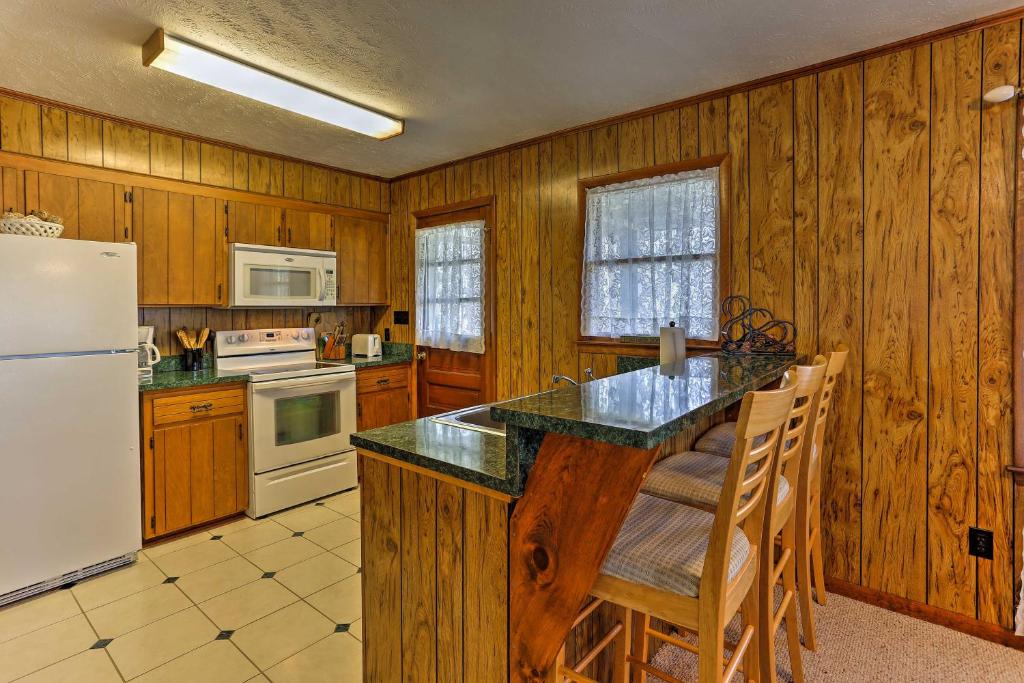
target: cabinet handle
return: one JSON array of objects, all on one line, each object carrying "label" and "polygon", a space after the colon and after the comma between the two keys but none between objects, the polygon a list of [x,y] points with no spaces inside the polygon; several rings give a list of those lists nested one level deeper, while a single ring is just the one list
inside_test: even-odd
[{"label": "cabinet handle", "polygon": [[238,437],[240,441],[243,437],[243,431],[241,423],[239,423],[237,428],[238,430]]},{"label": "cabinet handle", "polygon": [[217,293],[216,298],[217,302],[220,302],[222,297],[222,284],[218,284],[217,287]]},{"label": "cabinet handle", "polygon": [[127,240],[129,239],[129,231],[127,226],[125,226],[124,229],[124,239]]},{"label": "cabinet handle", "polygon": [[379,378],[376,383],[379,385],[385,385],[389,384],[390,380],[390,378],[384,377],[383,378]]},{"label": "cabinet handle", "polygon": [[213,404],[208,402],[201,404],[194,404],[190,406],[191,412],[195,413],[209,411],[213,409]]},{"label": "cabinet handle", "polygon": [[278,226],[277,229],[277,241],[279,244],[282,240],[282,230],[280,226]]},{"label": "cabinet handle", "polygon": [[292,243],[292,232],[291,228],[288,228],[287,232],[289,245],[290,244]]}]

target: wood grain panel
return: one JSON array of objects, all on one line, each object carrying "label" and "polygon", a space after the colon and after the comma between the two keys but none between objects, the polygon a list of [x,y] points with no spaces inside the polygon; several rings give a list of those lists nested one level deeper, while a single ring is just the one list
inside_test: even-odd
[{"label": "wood grain panel", "polygon": [[219,303],[217,299],[217,258],[222,231],[218,229],[216,207],[217,201],[211,198],[196,196],[193,203],[192,298],[192,304],[213,305]]},{"label": "wood grain panel", "polygon": [[150,173],[150,135],[148,130],[141,128],[104,120],[103,125],[103,167],[145,174]]},{"label": "wood grain panel", "polygon": [[249,158],[247,153],[239,150],[233,150],[233,186],[235,189],[248,190],[248,170]]},{"label": "wood grain panel", "polygon": [[328,193],[329,175],[326,169],[319,167],[305,165],[303,168],[303,198],[307,200],[326,203],[328,198]]},{"label": "wood grain panel", "polygon": [[935,43],[932,48],[931,234],[930,323],[930,370],[928,492],[928,604],[972,616],[975,612],[976,561],[967,555],[967,531],[976,519],[977,460],[979,187],[980,113],[977,100],[981,87],[981,33],[971,33]]},{"label": "wood grain panel", "polygon": [[193,223],[194,219],[193,196],[170,192],[168,196],[167,213],[168,239],[167,256],[168,303],[172,305],[189,305],[193,303],[194,245]]},{"label": "wood grain panel", "polygon": [[523,196],[524,192],[523,175],[523,150],[515,150],[510,153],[509,214],[510,225],[509,234],[509,260],[511,264],[509,294],[509,313],[511,320],[509,331],[511,348],[509,389],[511,397],[525,395],[526,391],[526,383],[523,370],[525,366],[523,358],[526,344],[523,340],[523,317],[522,292],[523,288],[522,247]]},{"label": "wood grain panel", "polygon": [[68,112],[68,161],[96,166],[101,166],[103,158],[103,124],[100,119],[75,112]]},{"label": "wood grain panel", "polygon": [[[123,196],[116,196],[113,184],[92,180],[82,179],[77,181],[78,217],[78,238],[97,241],[114,241],[118,231],[118,204],[123,204]],[[65,225],[68,218],[65,214]]]},{"label": "wood grain panel", "polygon": [[792,80],[752,91],[749,96],[750,176],[750,292],[754,305],[766,306],[778,318],[792,321],[794,306],[793,205],[793,97]]},{"label": "wood grain panel", "polygon": [[582,239],[578,232],[577,210],[578,194],[576,186],[578,171],[578,154],[577,136],[573,134],[555,138],[552,144],[551,207],[552,283],[552,323],[553,358],[551,373],[572,375],[576,370],[578,361],[575,342],[579,332],[579,319],[580,301],[575,297],[563,297],[560,293],[573,291],[577,281],[582,254],[578,247]]},{"label": "wood grain panel", "polygon": [[150,137],[150,174],[158,176],[177,179],[183,179],[184,174],[183,141],[181,137],[153,132]]},{"label": "wood grain panel", "polygon": [[42,155],[47,158],[63,160],[68,160],[68,133],[67,112],[60,108],[49,106],[41,106],[42,143]]},{"label": "wood grain panel", "polygon": [[361,519],[366,530],[361,536],[363,565],[363,612],[365,616],[363,648],[365,679],[385,683],[402,681],[402,643],[403,627],[401,621],[389,617],[402,611],[402,491],[400,470],[360,455],[361,491]]},{"label": "wood grain panel", "polygon": [[539,244],[540,240],[539,207],[539,146],[529,146],[522,151],[522,202],[519,246],[520,250],[521,268],[519,293],[522,323],[519,339],[522,345],[522,353],[520,371],[523,393],[534,393],[540,390],[540,381],[539,293],[540,273]]},{"label": "wood grain panel", "polygon": [[728,138],[728,108],[727,99],[723,97],[699,103],[698,112],[699,142],[699,156],[708,156],[727,152]]},{"label": "wood grain panel", "polygon": [[214,432],[212,423],[208,421],[192,426],[190,430],[190,464],[191,524],[199,524],[214,518],[215,514],[214,481]]},{"label": "wood grain panel", "polygon": [[465,491],[465,504],[464,626],[464,681],[505,681],[508,677],[509,666],[508,645],[508,556],[509,510],[505,503],[480,493]]},{"label": "wood grain panel", "polygon": [[436,540],[436,480],[407,471],[401,473],[402,493],[401,497],[402,627],[402,641],[403,681],[426,683],[437,679],[435,633],[437,629]]},{"label": "wood grain panel", "polygon": [[41,173],[35,175],[37,184],[35,191],[26,195],[34,195],[34,200],[26,201],[26,209],[40,209],[60,216],[64,219],[65,230],[61,237],[73,239],[91,239],[101,241],[113,241],[114,236],[112,215],[105,226],[105,230],[92,231],[93,224],[83,233],[81,229],[80,209],[79,182],[76,178],[51,174]]},{"label": "wood grain panel", "polygon": [[699,157],[699,109],[698,105],[689,105],[682,107],[679,111],[680,133],[680,155],[681,159],[691,159]]},{"label": "wood grain panel", "polygon": [[436,645],[437,681],[463,681],[463,649],[464,607],[463,603],[464,525],[464,490],[450,483],[438,482],[436,488],[436,594],[437,604],[436,625],[437,641]]},{"label": "wood grain panel", "polygon": [[283,188],[285,197],[298,198],[302,198],[303,170],[303,165],[295,162],[283,161]]},{"label": "wood grain panel", "polygon": [[619,161],[619,172],[654,165],[653,117],[643,117],[636,119],[630,119],[618,125]]},{"label": "wood grain panel", "polygon": [[40,156],[42,152],[42,141],[40,108],[37,104],[21,100],[5,97],[0,97],[0,149],[7,151]]},{"label": "wood grain panel", "polygon": [[169,304],[168,293],[168,192],[143,189],[136,198],[137,206],[141,206],[141,220],[136,223],[137,237],[141,236],[142,286],[140,290],[140,304]]},{"label": "wood grain panel", "polygon": [[204,184],[230,188],[234,186],[234,162],[233,151],[229,148],[208,143],[200,143],[200,182]]},{"label": "wood grain panel", "polygon": [[183,180],[193,182],[201,182],[201,146],[198,141],[185,139],[183,143]]},{"label": "wood grain panel", "polygon": [[863,315],[863,243],[862,186],[863,65],[855,64],[819,74],[818,105],[819,127],[819,318],[819,345],[822,350],[835,349],[840,343],[848,345],[851,352],[838,384],[833,404],[834,417],[827,433],[822,463],[823,477],[822,506],[826,569],[828,575],[855,582],[861,578],[861,404]]},{"label": "wood grain panel", "polygon": [[278,196],[283,195],[283,164],[281,160],[259,155],[249,154],[249,191]]},{"label": "wood grain panel", "polygon": [[[1014,585],[1014,549],[1017,538],[1012,521],[1013,490],[1012,477],[1003,469],[1013,461],[1012,389],[1013,365],[1013,331],[1011,318],[1006,313],[1013,303],[1013,243],[1016,125],[1015,106],[983,106],[981,114],[981,161],[979,301],[979,359],[978,526],[993,530],[993,561],[978,560],[978,619],[1008,628],[1013,626],[1013,595],[1008,588]],[[988,29],[983,33],[982,86],[983,92],[1005,83],[1020,84],[1019,54],[1021,31],[1019,22],[1011,22]]]},{"label": "wood grain panel", "polygon": [[495,249],[495,260],[498,265],[498,269],[494,279],[495,285],[495,315],[497,328],[495,337],[496,351],[495,361],[496,371],[495,384],[496,399],[501,400],[511,398],[512,343],[511,328],[512,323],[511,304],[512,292],[510,251],[514,243],[511,239],[510,157],[508,153],[503,153],[496,156],[493,163],[496,223],[494,235],[496,240]]},{"label": "wood grain panel", "polygon": [[871,332],[864,339],[863,397],[864,423],[863,462],[863,584],[876,589],[921,601],[925,600],[927,540],[925,536],[928,360],[927,335],[908,333],[908,330],[927,330],[928,290],[928,222],[929,48],[923,47],[891,54],[868,61],[865,66],[865,138],[864,327]]},{"label": "wood grain panel", "polygon": [[795,306],[793,319],[797,329],[797,353],[803,355],[818,353],[817,325],[818,321],[817,261],[818,257],[818,131],[817,108],[817,76],[813,74],[794,80],[794,245],[795,251],[794,266]]},{"label": "wood grain panel", "polygon": [[474,160],[471,165],[470,174],[470,198],[482,198],[493,194],[493,181],[492,158],[490,157]]},{"label": "wood grain panel", "polygon": [[552,141],[548,140],[538,145],[538,175],[537,179],[538,191],[538,301],[537,336],[539,344],[538,365],[538,388],[550,387],[550,378],[553,373],[553,357],[555,340],[553,336],[553,318],[556,301],[553,291],[552,227],[551,172]]},{"label": "wood grain panel", "polygon": [[749,115],[748,94],[739,93],[730,97],[728,108],[728,145],[730,157],[730,185],[733,189],[730,198],[730,255],[726,259],[723,254],[723,266],[730,269],[730,294],[750,296],[750,247],[751,243],[749,161]]},{"label": "wood grain panel", "polygon": [[657,114],[653,117],[654,137],[654,159],[656,164],[672,163],[681,160],[680,125],[680,112],[678,108]]},{"label": "wood grain panel", "polygon": [[240,479],[247,488],[247,478],[236,470],[238,459],[237,449],[242,418],[226,418],[212,421],[213,455],[212,469],[214,474],[212,483],[214,506],[214,517],[220,517],[230,514],[241,507],[238,503],[237,489]]},{"label": "wood grain panel", "polygon": [[[190,426],[182,426],[156,431],[164,437],[157,442],[156,467],[162,471],[163,489],[165,493],[164,505],[163,526],[160,525],[160,514],[158,509],[158,534],[186,527],[191,524],[191,449]],[[159,448],[162,444],[163,450]]]},{"label": "wood grain panel", "polygon": [[619,167],[618,155],[619,151],[618,138],[618,126],[610,125],[591,131],[592,165],[592,172],[594,176],[604,175],[619,172]]}]

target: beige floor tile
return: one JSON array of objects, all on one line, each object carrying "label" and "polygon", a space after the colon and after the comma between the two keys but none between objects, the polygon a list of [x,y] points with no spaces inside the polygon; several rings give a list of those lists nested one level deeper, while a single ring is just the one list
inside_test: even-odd
[{"label": "beige floor tile", "polygon": [[256,525],[224,536],[223,542],[238,552],[243,554],[291,536],[292,532],[285,527],[271,520],[264,520]]},{"label": "beige floor tile", "polygon": [[259,672],[252,664],[229,640],[220,640],[212,642],[167,663],[134,680],[139,683],[243,683]]},{"label": "beige floor tile", "polygon": [[345,623],[350,624],[362,617],[361,606],[361,575],[357,574],[307,597],[306,601],[337,624]]},{"label": "beige floor tile", "polygon": [[162,583],[167,576],[153,563],[149,562],[117,569],[74,586],[71,590],[84,610],[90,610]]},{"label": "beige floor tile", "polygon": [[360,512],[350,516],[350,518],[358,522],[361,522],[361,516]]},{"label": "beige floor tile", "polygon": [[46,594],[5,607],[0,610],[0,643],[68,618],[81,613],[77,603],[69,590],[54,590]]},{"label": "beige floor tile", "polygon": [[253,551],[244,555],[248,560],[265,571],[278,571],[321,553],[323,549],[302,537],[290,537],[268,546]]},{"label": "beige floor tile", "polygon": [[196,608],[190,608],[149,625],[114,640],[107,649],[121,673],[127,679],[133,678],[214,640],[219,630]]},{"label": "beige floor tile", "polygon": [[233,520],[227,522],[219,526],[209,529],[210,535],[225,535],[237,532],[242,530],[247,529],[262,523],[262,520],[253,519],[244,515]]},{"label": "beige floor tile", "polygon": [[362,652],[360,643],[354,638],[345,633],[337,633],[329,636],[269,669],[267,673],[275,683],[362,683]]},{"label": "beige floor tile", "polygon": [[177,538],[176,539],[147,546],[144,550],[145,554],[151,559],[157,558],[177,551],[203,542],[209,539],[211,534],[207,530],[203,530]]},{"label": "beige floor tile", "polygon": [[153,559],[154,563],[169,576],[180,577],[192,572],[227,560],[237,556],[236,552],[221,542],[207,539],[205,542]]},{"label": "beige floor tile", "polygon": [[334,549],[332,552],[349,562],[357,566],[361,566],[361,539],[356,539],[340,546]]},{"label": "beige floor tile", "polygon": [[277,573],[274,578],[299,596],[304,597],[333,584],[356,573],[357,567],[335,555],[327,552],[321,554],[291,566]]},{"label": "beige floor tile", "polygon": [[121,683],[122,679],[105,651],[101,649],[90,649],[18,680],[19,683]]},{"label": "beige floor tile", "polygon": [[307,505],[276,514],[272,519],[293,531],[307,531],[339,519],[341,515],[325,506]]},{"label": "beige floor tile", "polygon": [[270,683],[269,679],[262,674],[261,674],[247,681],[247,683]]},{"label": "beige floor tile", "polygon": [[176,585],[195,602],[202,602],[259,579],[263,572],[243,557],[237,557],[205,568],[189,574],[179,579]]},{"label": "beige floor tile", "polygon": [[192,602],[174,584],[159,584],[159,585],[87,612],[86,615],[99,637],[103,639],[112,639],[192,606]]},{"label": "beige floor tile", "polygon": [[356,539],[360,537],[360,526],[358,522],[346,517],[343,517],[333,522],[313,529],[306,533],[305,537],[326,549],[332,549]]},{"label": "beige floor tile", "polygon": [[348,492],[335,496],[324,501],[326,507],[328,507],[341,514],[348,516],[360,513],[360,495],[358,490]]},{"label": "beige floor tile", "polygon": [[361,618],[351,624],[349,631],[357,640],[362,641],[363,633],[363,622]]},{"label": "beige floor tile", "polygon": [[89,649],[98,640],[84,615],[78,615],[34,631],[8,641],[0,646],[0,682],[5,683],[48,666]]},{"label": "beige floor tile", "polygon": [[272,579],[262,579],[218,596],[199,605],[204,612],[221,630],[236,630],[296,601],[296,595]]},{"label": "beige floor tile", "polygon": [[232,640],[260,669],[264,671],[333,632],[335,625],[304,602],[297,602],[239,630],[232,636]]}]

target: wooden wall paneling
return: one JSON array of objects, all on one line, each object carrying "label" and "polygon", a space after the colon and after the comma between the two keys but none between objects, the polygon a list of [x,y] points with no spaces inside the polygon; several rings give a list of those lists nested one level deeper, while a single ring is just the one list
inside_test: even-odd
[{"label": "wooden wall paneling", "polygon": [[110,121],[103,120],[103,167],[143,174],[150,174],[150,133],[146,129]]},{"label": "wooden wall paneling", "polygon": [[200,144],[200,182],[204,184],[230,188],[234,186],[234,161],[233,150],[229,148],[204,142]]},{"label": "wooden wall paneling", "polygon": [[699,156],[703,157],[726,152],[728,147],[728,105],[727,98],[722,97],[699,103],[698,110],[699,150]]},{"label": "wooden wall paneling", "polygon": [[38,179],[39,173],[36,171],[25,171],[22,177],[23,181],[21,192],[23,193],[26,211],[30,211],[38,208],[39,204],[38,189]]},{"label": "wooden wall paneling", "polygon": [[42,154],[42,141],[40,107],[34,103],[22,100],[5,97],[0,97],[0,149],[7,151],[39,156]]},{"label": "wooden wall paneling", "polygon": [[540,238],[539,203],[539,146],[533,145],[524,149],[522,155],[522,194],[520,252],[521,265],[520,290],[522,325],[521,333],[522,363],[520,367],[524,393],[536,393],[540,388],[540,362],[539,313],[540,257],[539,248]]},{"label": "wooden wall paneling", "polygon": [[168,221],[168,193],[156,190],[142,189],[135,192],[135,201],[140,219],[135,221],[137,241],[141,236],[140,245],[142,267],[140,271],[142,285],[139,291],[140,304],[168,304],[168,248],[169,244]]},{"label": "wooden wall paneling", "polygon": [[654,138],[654,160],[656,164],[662,164],[675,162],[681,160],[680,123],[680,110],[674,109],[656,114],[653,118]]},{"label": "wooden wall paneling", "polygon": [[[361,485],[361,517],[367,531],[361,537],[363,563],[362,600],[364,615],[364,680],[388,682],[402,680],[403,650],[402,646],[403,625],[400,619],[379,617],[401,613],[403,604],[402,554],[403,550],[402,511],[402,487],[400,469],[360,455]],[[374,643],[394,643],[395,647],[367,647]]]},{"label": "wooden wall paneling", "polygon": [[295,162],[283,161],[283,181],[284,197],[301,198],[303,190],[303,165]]},{"label": "wooden wall paneling", "polygon": [[699,157],[699,108],[697,104],[680,107],[679,113],[680,133],[680,158],[684,160]]},{"label": "wooden wall paneling", "polygon": [[817,76],[813,74],[794,80],[794,206],[795,294],[794,321],[797,331],[797,353],[803,355],[818,353],[817,333],[818,313],[817,263],[818,257],[818,136],[817,101]]},{"label": "wooden wall paneling", "polygon": [[63,109],[51,106],[41,106],[42,143],[42,156],[53,159],[68,160],[68,129],[67,112]]},{"label": "wooden wall paneling", "polygon": [[423,208],[431,208],[441,206],[446,203],[446,183],[445,172],[443,169],[431,173],[426,176],[427,184],[427,205]]},{"label": "wooden wall paneling", "polygon": [[492,169],[494,157],[490,156],[471,161],[470,176],[470,183],[469,198],[479,198],[489,196],[494,194],[493,187],[493,171]]},{"label": "wooden wall paneling", "polygon": [[863,449],[862,571],[864,585],[923,602],[926,594],[926,500],[928,408],[928,338],[928,230],[929,50],[927,46],[892,53],[865,62],[864,145],[864,276]]},{"label": "wooden wall paneling", "polygon": [[192,267],[193,283],[192,292],[194,304],[214,306],[220,303],[217,298],[218,272],[217,258],[224,231],[218,230],[217,211],[218,201],[212,198],[196,196],[193,202],[193,242],[194,246],[192,254],[193,262]]},{"label": "wooden wall paneling", "polygon": [[303,198],[310,201],[326,203],[328,199],[328,192],[329,178],[328,171],[324,168],[308,165],[304,165],[303,170]]},{"label": "wooden wall paneling", "polygon": [[932,45],[932,119],[930,335],[929,375],[931,383],[928,476],[928,604],[972,616],[975,612],[976,561],[967,554],[967,531],[976,522],[978,357],[978,285],[980,136],[981,34],[977,32],[940,41]]},{"label": "wooden wall paneling", "polygon": [[[507,681],[509,667],[508,642],[508,556],[509,510],[507,504],[480,493],[468,491],[464,495],[464,544],[464,662],[463,673],[465,681]],[[479,577],[495,577],[484,582]]]},{"label": "wooden wall paneling", "polygon": [[863,169],[863,64],[854,64],[820,73],[818,79],[819,153],[819,345],[822,350],[829,350],[844,342],[850,349],[850,355],[838,385],[833,405],[834,415],[826,435],[822,464],[823,478],[822,504],[826,575],[858,583],[861,577],[861,407],[863,311]]},{"label": "wooden wall paneling", "polygon": [[511,398],[512,349],[515,345],[511,334],[512,316],[511,250],[514,243],[511,239],[510,155],[507,151],[495,156],[493,166],[496,222],[494,236],[496,240],[496,257],[497,269],[495,280],[496,333],[495,337],[496,351],[495,363],[496,373],[496,399],[501,400]]},{"label": "wooden wall paneling", "polygon": [[777,84],[753,90],[749,95],[750,252],[750,293],[754,305],[766,306],[777,318],[793,320],[794,295],[793,201],[794,197],[793,162],[793,81],[784,81]]},{"label": "wooden wall paneling", "polygon": [[619,172],[619,158],[618,127],[614,124],[591,130],[592,170],[592,175],[597,176]]},{"label": "wooden wall paneling", "polygon": [[576,342],[579,332],[579,312],[580,304],[578,295],[580,264],[582,256],[580,246],[582,238],[578,233],[577,206],[578,142],[576,133],[554,138],[552,146],[551,202],[552,282],[552,326],[554,346],[552,373],[574,375],[578,365]]},{"label": "wooden wall paneling", "polygon": [[470,197],[470,164],[467,160],[466,162],[461,162],[452,166],[453,174],[452,180],[453,182],[451,195],[453,203],[468,200]]},{"label": "wooden wall paneling", "polygon": [[68,161],[96,166],[101,166],[103,159],[103,124],[100,119],[76,112],[69,112],[67,121],[68,133]]},{"label": "wooden wall paneling", "polygon": [[328,202],[334,205],[343,206],[352,206],[351,197],[351,189],[348,175],[337,171],[332,171],[329,178],[328,195]]},{"label": "wooden wall paneling", "polygon": [[201,170],[201,146],[198,141],[185,139],[183,142],[183,180],[191,182],[201,182],[202,171]]},{"label": "wooden wall paneling", "polygon": [[[350,206],[356,207],[361,205],[362,186],[360,177],[352,175],[347,175],[347,179],[349,187],[349,196]],[[443,182],[442,184],[442,191],[443,189]]]},{"label": "wooden wall paneling", "polygon": [[250,191],[270,195],[279,196],[283,195],[283,162],[279,159],[254,154],[250,154],[248,158],[249,177],[248,182]]},{"label": "wooden wall paneling", "polygon": [[[213,519],[215,515],[214,450],[214,435],[213,424],[210,420],[192,425],[190,429],[190,462],[191,524],[197,524]],[[233,423],[233,418],[228,421]]]},{"label": "wooden wall paneling", "polygon": [[402,494],[401,524],[402,574],[402,633],[403,681],[416,682],[432,682],[436,680],[436,658],[435,635],[437,628],[436,541],[437,535],[436,480],[403,469],[401,476]]},{"label": "wooden wall paneling", "polygon": [[[728,110],[728,151],[731,157],[729,166],[731,178],[730,231],[729,239],[730,253],[727,262],[721,265],[729,268],[730,294],[750,296],[750,258],[751,240],[749,158],[749,106],[747,93],[738,93],[729,97]],[[754,305],[763,305],[758,300]]]},{"label": "wooden wall paneling", "polygon": [[[1013,523],[1013,477],[1003,469],[1013,462],[1012,384],[1013,370],[1013,322],[1006,313],[1013,305],[1014,239],[1013,235],[1017,107],[1011,102],[1000,105],[983,106],[981,112],[981,217],[979,241],[979,357],[978,526],[993,530],[993,561],[977,560],[978,619],[1012,629],[1014,600],[1012,589],[1015,582],[1014,564],[1017,535]],[[988,29],[983,32],[982,92],[1007,83],[1020,84],[1019,61],[1021,26],[1016,20]]]},{"label": "wooden wall paneling", "polygon": [[248,175],[249,155],[245,152],[238,150],[233,150],[233,186],[235,189],[248,190]]},{"label": "wooden wall paneling", "polygon": [[97,241],[112,241],[124,239],[123,225],[124,219],[124,204],[123,189],[118,195],[113,184],[87,179],[77,179],[76,188],[78,211],[78,238]]},{"label": "wooden wall paneling", "polygon": [[524,372],[524,353],[526,344],[524,332],[522,296],[523,283],[522,250],[523,233],[522,229],[523,217],[524,172],[523,165],[524,150],[518,149],[510,152],[509,189],[509,251],[510,271],[509,288],[510,342],[511,346],[509,387],[510,397],[520,396],[527,393]]},{"label": "wooden wall paneling", "polygon": [[550,384],[550,378],[553,373],[555,347],[560,340],[556,340],[553,333],[554,325],[554,308],[557,298],[554,287],[552,248],[552,172],[552,142],[548,140],[538,145],[538,254],[538,303],[537,326],[538,354],[538,388],[547,388]]},{"label": "wooden wall paneling", "polygon": [[619,171],[631,170],[653,165],[655,156],[654,147],[654,123],[653,116],[630,119],[618,124],[618,139],[619,149],[618,153],[619,165]]},{"label": "wooden wall paneling", "polygon": [[445,482],[436,482],[436,596],[437,602],[436,625],[437,637],[436,652],[438,681],[463,681],[463,669],[464,653],[463,647],[464,609],[463,599],[464,531],[464,502],[465,490]]},{"label": "wooden wall paneling", "polygon": [[167,227],[168,239],[166,252],[168,291],[166,303],[173,305],[191,305],[194,301],[194,254],[195,250],[194,231],[194,209],[193,196],[179,193],[170,193],[168,197],[167,212]]},{"label": "wooden wall paneling", "polygon": [[[76,178],[45,173],[31,174],[37,184],[30,193],[26,192],[26,199],[32,197],[34,201],[26,202],[26,209],[40,209],[60,216],[64,221],[65,229],[61,237],[73,239],[90,239],[100,241],[113,241],[114,237],[112,214],[105,220],[102,230],[91,230],[93,226],[90,222],[89,229],[83,232],[80,228],[80,207],[79,182]],[[26,183],[30,176],[26,173]],[[112,210],[112,204],[108,207]]]},{"label": "wooden wall paneling", "polygon": [[410,332],[408,325],[393,325],[391,312],[395,310],[410,310],[409,280],[410,276],[410,256],[414,254],[414,247],[409,241],[408,223],[410,214],[408,206],[408,189],[410,180],[406,179],[395,183],[392,194],[391,217],[389,229],[389,268],[390,308],[384,324],[392,329],[392,338],[397,342],[408,343]]},{"label": "wooden wall paneling", "polygon": [[15,211],[20,213],[24,213],[24,173],[17,169],[4,167],[0,169],[0,199],[2,199],[2,205],[3,211]]},{"label": "wooden wall paneling", "polygon": [[180,180],[184,179],[184,170],[183,141],[181,137],[161,133],[153,132],[150,137],[150,174],[157,176],[171,178]]}]

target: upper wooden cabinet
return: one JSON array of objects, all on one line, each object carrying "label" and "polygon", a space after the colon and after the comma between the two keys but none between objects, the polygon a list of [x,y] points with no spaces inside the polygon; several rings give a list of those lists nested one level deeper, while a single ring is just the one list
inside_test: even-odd
[{"label": "upper wooden cabinet", "polygon": [[29,171],[24,173],[25,211],[42,210],[61,216],[64,222],[63,238],[110,242],[127,242],[133,240],[132,214],[131,207],[131,188],[123,185],[62,175]]},{"label": "upper wooden cabinet", "polygon": [[335,249],[337,253],[339,290],[338,305],[386,305],[388,301],[387,280],[387,225],[374,221],[339,216],[335,218],[336,232]]}]

